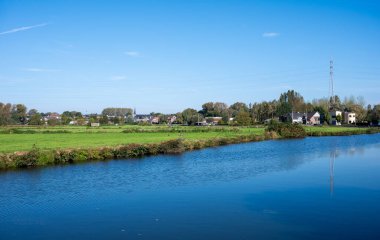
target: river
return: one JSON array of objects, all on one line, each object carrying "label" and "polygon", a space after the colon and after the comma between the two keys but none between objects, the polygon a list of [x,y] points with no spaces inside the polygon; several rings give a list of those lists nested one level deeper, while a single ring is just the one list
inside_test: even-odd
[{"label": "river", "polygon": [[164,155],[128,160],[117,160],[12,171],[0,172],[0,239],[380,239],[380,134],[340,137],[318,137],[295,140],[278,140],[239,144],[205,149],[177,155]]}]

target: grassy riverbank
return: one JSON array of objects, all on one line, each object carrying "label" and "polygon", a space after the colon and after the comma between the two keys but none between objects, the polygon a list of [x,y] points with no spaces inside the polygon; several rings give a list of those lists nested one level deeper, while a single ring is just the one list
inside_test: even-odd
[{"label": "grassy riverbank", "polygon": [[[148,155],[171,153],[179,153],[184,151],[228,144],[253,141],[259,141],[267,139],[279,138],[278,134],[265,132],[264,126],[250,127],[187,127],[147,126],[143,127],[137,126],[109,126],[97,128],[79,127],[14,127],[0,128],[0,168],[7,168],[28,167],[87,161],[137,157]],[[380,132],[379,128],[332,127],[304,127],[308,136],[332,136],[373,133]]]}]

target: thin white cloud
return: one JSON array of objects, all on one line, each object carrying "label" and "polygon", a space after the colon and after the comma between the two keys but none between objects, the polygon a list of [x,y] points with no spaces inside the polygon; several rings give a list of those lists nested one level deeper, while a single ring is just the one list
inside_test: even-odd
[{"label": "thin white cloud", "polygon": [[0,31],[0,35],[2,35],[14,33],[22,31],[30,30],[31,29],[41,27],[48,25],[48,23],[41,23],[43,24],[39,24],[30,26],[25,26],[17,28],[12,29],[7,31],[1,32]]},{"label": "thin white cloud", "polygon": [[25,68],[21,70],[24,70],[22,71],[35,72],[56,72],[61,70],[58,69],[51,69],[35,68]]},{"label": "thin white cloud", "polygon": [[131,57],[138,57],[142,55],[138,52],[136,51],[126,51],[125,54]]},{"label": "thin white cloud", "polygon": [[262,37],[270,38],[277,37],[280,35],[279,33],[275,32],[266,32],[262,34]]},{"label": "thin white cloud", "polygon": [[111,79],[111,80],[118,81],[124,80],[128,78],[126,76],[118,75],[114,75],[116,76],[112,76]]}]

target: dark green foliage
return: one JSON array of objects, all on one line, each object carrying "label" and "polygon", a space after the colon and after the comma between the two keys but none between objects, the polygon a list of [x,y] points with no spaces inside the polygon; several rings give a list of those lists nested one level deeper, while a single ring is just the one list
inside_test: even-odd
[{"label": "dark green foliage", "polygon": [[175,140],[171,140],[164,142],[160,143],[158,148],[158,152],[160,153],[169,154],[174,154],[181,153],[185,151],[185,147],[183,139],[173,139]]},{"label": "dark green foliage", "polygon": [[59,164],[72,163],[74,160],[74,156],[72,151],[68,150],[57,150],[59,151],[55,151],[54,158],[54,162],[55,164]]},{"label": "dark green foliage", "polygon": [[33,145],[33,149],[27,153],[15,156],[15,163],[16,167],[21,168],[26,168],[33,167],[37,166],[37,162],[40,154],[40,150],[34,146]]},{"label": "dark green foliage", "polygon": [[242,126],[246,126],[251,125],[252,121],[252,120],[248,112],[240,111],[242,112],[237,113],[235,120],[236,121],[238,125]]},{"label": "dark green foliage", "polygon": [[244,103],[240,102],[237,102],[233,104],[229,107],[231,114],[232,112],[232,117],[235,117],[239,114],[237,113],[244,112],[248,112],[249,110],[248,106]]},{"label": "dark green foliage", "polygon": [[29,121],[29,125],[43,125],[42,116],[40,113],[37,113],[30,117]]},{"label": "dark green foliage", "polygon": [[187,108],[182,112],[182,116],[184,123],[188,124],[189,125],[195,125],[195,123],[202,120],[203,116],[196,111],[195,109]]},{"label": "dark green foliage", "polygon": [[105,160],[114,158],[114,152],[112,148],[107,147],[107,148],[94,149],[94,151],[98,151],[99,153],[99,158],[103,160]]},{"label": "dark green foliage", "polygon": [[280,123],[273,121],[271,121],[268,125],[266,129],[267,132],[275,132],[284,138],[303,138],[307,136],[305,129],[300,125],[296,124],[284,123]]},{"label": "dark green foliage", "polygon": [[127,144],[129,145],[124,145],[114,149],[114,154],[115,158],[136,158],[141,157],[148,154],[149,152],[149,151],[148,147],[143,145],[137,144]]},{"label": "dark green foliage", "polygon": [[129,144],[128,157],[130,158],[134,158],[141,157],[149,153],[148,148],[146,146],[138,144]]},{"label": "dark green foliage", "polygon": [[6,125],[11,124],[12,121],[11,116],[12,105],[9,103],[5,104],[5,103],[0,102],[0,126],[2,125]]}]

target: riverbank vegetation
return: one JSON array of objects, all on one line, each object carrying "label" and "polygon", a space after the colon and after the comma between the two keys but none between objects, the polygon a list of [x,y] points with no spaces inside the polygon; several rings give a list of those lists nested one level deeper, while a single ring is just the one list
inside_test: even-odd
[{"label": "riverbank vegetation", "polygon": [[338,127],[314,126],[306,127],[299,125],[273,123],[267,126],[261,125],[253,127],[220,127],[216,126],[204,127],[180,126],[176,127],[160,126],[110,126],[98,128],[78,127],[14,127],[0,128],[0,169],[25,168],[41,166],[100,160],[134,158],[159,154],[177,154],[186,151],[230,144],[282,138],[298,138],[308,136],[339,136],[344,135],[376,133],[380,132],[379,128]]}]

